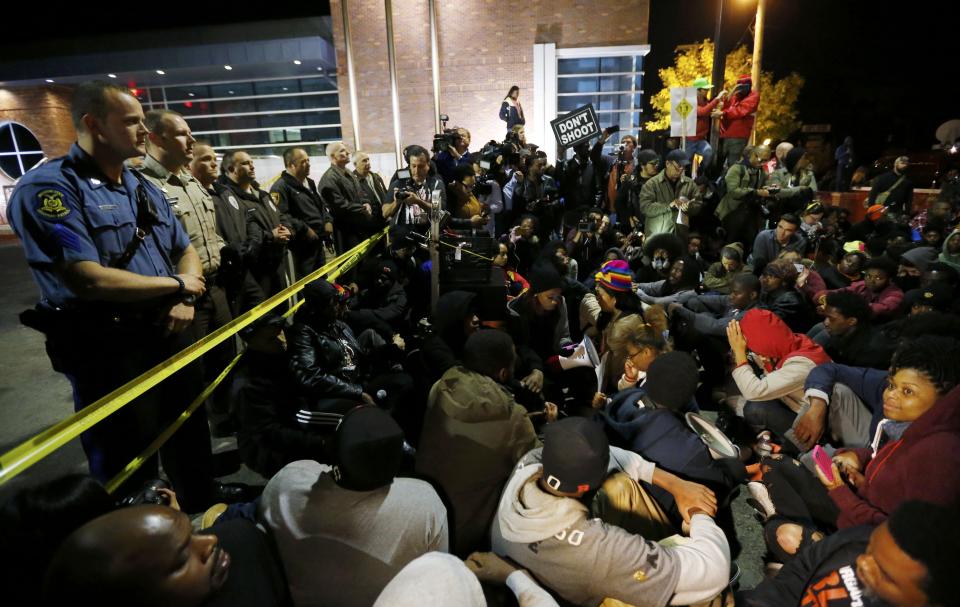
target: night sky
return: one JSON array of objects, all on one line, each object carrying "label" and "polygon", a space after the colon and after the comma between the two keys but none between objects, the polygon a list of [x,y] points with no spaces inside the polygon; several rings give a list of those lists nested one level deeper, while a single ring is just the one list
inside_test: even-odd
[{"label": "night sky", "polygon": [[[937,126],[948,119],[960,118],[960,78],[956,71],[960,39],[960,4],[954,0],[938,2],[923,0],[895,3],[858,0],[768,0],[763,67],[779,76],[795,70],[807,79],[799,100],[800,120],[806,123],[832,123],[834,139],[854,135],[861,160],[875,157],[887,149],[888,138],[897,149],[916,150],[929,149]],[[194,7],[165,11],[160,6],[146,11],[131,3],[109,3],[113,10],[82,4],[58,8],[56,21],[46,21],[44,12],[34,11],[11,18],[0,42],[0,51],[6,58],[61,52],[72,36],[140,29],[162,29],[198,25],[292,18],[313,14],[329,14],[329,2],[287,3],[257,10],[245,5],[218,4],[198,10]],[[656,69],[671,63],[675,46],[713,37],[717,0],[651,0],[650,25],[651,54],[647,56],[645,89],[648,99],[661,88]],[[743,41],[752,47],[751,27],[757,0],[725,0],[723,43],[728,50]]]},{"label": "night sky", "polygon": [[[795,71],[807,79],[798,102],[801,122],[833,125],[833,138],[853,135],[860,159],[873,159],[888,148],[885,142],[890,138],[896,150],[930,150],[937,126],[949,119],[960,118],[960,78],[956,77],[960,40],[960,4],[954,1],[940,2],[915,1],[894,3],[856,0],[767,0],[762,68],[779,76]],[[714,36],[717,0],[652,0],[650,19],[650,54],[646,63],[644,88],[648,96],[662,88],[656,70],[672,64],[674,47]],[[725,0],[722,40],[727,51],[744,41],[752,50],[752,26],[757,0]]]}]

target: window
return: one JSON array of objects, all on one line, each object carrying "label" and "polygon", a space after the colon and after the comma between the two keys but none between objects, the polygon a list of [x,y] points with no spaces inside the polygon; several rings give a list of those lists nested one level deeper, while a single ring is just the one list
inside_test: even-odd
[{"label": "window", "polygon": [[248,81],[229,81],[182,84],[141,90],[139,97],[147,108],[166,108],[176,111],[184,116],[198,140],[209,141],[218,151],[245,148],[258,155],[280,155],[291,146],[306,147],[309,154],[322,155],[325,144],[342,139],[336,78],[328,74],[298,78],[270,78]]},{"label": "window", "polygon": [[[642,96],[643,58],[649,51],[648,45],[559,49],[553,44],[535,44],[534,59],[536,115],[541,118],[538,124],[528,128],[535,141],[549,142],[553,136],[548,122],[586,104],[593,104],[602,127],[619,125],[621,136],[628,134],[639,135],[642,121]],[[608,153],[618,141],[617,137],[608,141]]]},{"label": "window", "polygon": [[2,122],[0,126],[0,170],[11,179],[16,180],[21,177],[43,159],[44,155],[39,142],[33,134],[23,125],[13,122]]}]

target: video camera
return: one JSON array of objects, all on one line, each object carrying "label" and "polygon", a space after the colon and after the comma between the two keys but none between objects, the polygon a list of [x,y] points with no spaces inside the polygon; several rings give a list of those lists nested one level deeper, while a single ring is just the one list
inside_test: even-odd
[{"label": "video camera", "polygon": [[451,129],[446,127],[449,118],[446,114],[441,114],[440,119],[442,126],[441,132],[434,135],[431,151],[435,154],[445,151],[449,151],[449,148],[454,146],[454,142],[460,137],[455,129]]}]

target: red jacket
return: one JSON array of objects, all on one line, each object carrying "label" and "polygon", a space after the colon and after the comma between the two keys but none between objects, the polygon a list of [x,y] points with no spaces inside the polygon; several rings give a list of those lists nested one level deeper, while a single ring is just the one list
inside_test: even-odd
[{"label": "red jacket", "polygon": [[880,293],[875,293],[867,288],[864,281],[861,280],[853,283],[848,287],[832,290],[826,290],[816,294],[814,298],[814,303],[818,304],[821,298],[832,292],[845,291],[855,293],[866,300],[871,310],[873,320],[885,321],[892,317],[898,312],[904,297],[903,291],[892,282]]},{"label": "red jacket", "polygon": [[708,136],[711,124],[711,119],[710,114],[720,101],[719,97],[714,98],[701,104],[698,99],[697,116],[696,133],[693,137],[688,137],[688,140],[692,141],[704,139]]},{"label": "red jacket", "polygon": [[735,96],[728,97],[724,103],[723,114],[720,124],[720,138],[732,138],[745,139],[749,138],[753,127],[755,115],[759,104],[759,93],[753,89],[747,96],[740,99]]},{"label": "red jacket", "polygon": [[864,471],[866,485],[857,493],[846,485],[830,491],[829,495],[841,511],[837,524],[840,529],[863,524],[878,525],[888,518],[900,503],[909,500],[922,500],[946,506],[956,505],[960,499],[960,386],[943,397],[929,410],[912,423],[899,440],[886,443],[871,460],[870,448],[853,450],[861,462],[869,461]]}]

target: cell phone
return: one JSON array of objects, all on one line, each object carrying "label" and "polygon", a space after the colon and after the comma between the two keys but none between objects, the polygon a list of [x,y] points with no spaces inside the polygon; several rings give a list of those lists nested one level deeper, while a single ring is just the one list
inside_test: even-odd
[{"label": "cell phone", "polygon": [[834,477],[832,467],[832,459],[820,445],[815,445],[812,451],[813,458],[817,466],[827,479],[830,482],[834,482]]}]

